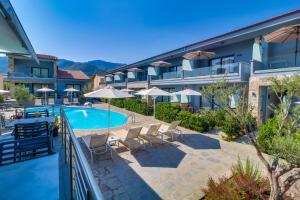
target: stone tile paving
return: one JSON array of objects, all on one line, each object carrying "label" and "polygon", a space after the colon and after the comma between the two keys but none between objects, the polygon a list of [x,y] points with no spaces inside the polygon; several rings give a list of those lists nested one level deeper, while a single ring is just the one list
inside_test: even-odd
[{"label": "stone tile paving", "polygon": [[[184,136],[181,140],[171,142],[168,140],[162,145],[147,146],[145,150],[142,149],[131,153],[123,147],[116,149],[117,153],[114,152],[113,161],[106,156],[98,156],[92,167],[93,172],[106,199],[170,199],[174,200],[191,199],[199,199],[203,194],[201,188],[205,187],[207,181],[209,177],[215,178],[229,173],[231,165],[236,162],[239,155],[243,161],[248,157],[260,166],[260,162],[255,155],[255,151],[250,145],[233,142],[227,142],[220,140],[219,135],[215,132],[204,134],[182,128]],[[130,127],[159,122],[152,117],[145,117],[136,113],[136,123],[129,122],[125,127]],[[95,130],[91,131],[76,131],[77,137],[92,133],[99,133],[107,130]],[[112,106],[112,110],[120,112],[129,115],[133,113]],[[107,104],[100,104],[95,107],[106,109]],[[89,154],[86,154],[89,160]],[[86,148],[82,148],[86,151]]]}]

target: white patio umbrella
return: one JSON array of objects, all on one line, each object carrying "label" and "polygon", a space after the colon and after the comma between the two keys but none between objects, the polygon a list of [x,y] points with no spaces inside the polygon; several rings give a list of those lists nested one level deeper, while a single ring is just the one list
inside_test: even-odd
[{"label": "white patio umbrella", "polygon": [[[197,91],[190,89],[184,89],[186,90],[177,91],[179,92],[175,92],[172,94],[179,95],[194,96],[201,96],[201,93]],[[189,102],[189,99],[188,100]]]},{"label": "white patio umbrella", "polygon": [[129,89],[121,89],[120,91],[129,93],[134,91],[135,90]]},{"label": "white patio umbrella", "polygon": [[71,96],[71,103],[72,101],[72,93],[75,92],[79,92],[79,90],[74,88],[68,88],[63,91],[68,92],[70,92]]},{"label": "white patio umbrella", "polygon": [[37,92],[44,92],[45,94],[45,101],[46,103],[47,96],[47,92],[54,92],[54,90],[46,87],[42,87],[44,88],[37,89]]},{"label": "white patio umbrella", "polygon": [[154,101],[153,106],[153,113],[155,117],[155,108],[156,98],[159,96],[171,96],[171,93],[168,92],[160,89],[156,87],[152,87],[151,89],[143,90],[140,91],[135,94],[137,95],[146,96],[150,96],[152,97]]},{"label": "white patio umbrella", "polygon": [[7,90],[4,90],[0,89],[0,94],[7,94],[11,92]]},{"label": "white patio umbrella", "polygon": [[111,99],[128,98],[133,97],[133,96],[127,93],[116,89],[111,86],[107,86],[107,87],[88,93],[84,94],[85,97],[90,98],[104,98],[108,99],[108,134],[110,131],[110,103]]}]

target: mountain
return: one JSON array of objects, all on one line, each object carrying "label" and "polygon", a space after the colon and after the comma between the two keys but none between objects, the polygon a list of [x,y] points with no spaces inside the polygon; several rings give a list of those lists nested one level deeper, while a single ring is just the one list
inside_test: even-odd
[{"label": "mountain", "polygon": [[87,74],[89,76],[91,76],[97,73],[100,73],[117,68],[125,64],[118,63],[114,63],[101,60],[94,60],[86,62],[75,62],[70,60],[64,59],[60,59],[58,63],[59,68],[62,69],[67,69],[80,70]]},{"label": "mountain", "polygon": [[[86,62],[77,62],[65,59],[61,59],[58,61],[58,65],[60,69],[66,69],[81,70],[89,76],[91,76],[97,73],[101,73],[106,71],[114,69],[123,65],[125,64],[109,62],[101,60],[94,60]],[[0,57],[0,73],[7,73],[8,71],[8,61],[7,57]]]}]

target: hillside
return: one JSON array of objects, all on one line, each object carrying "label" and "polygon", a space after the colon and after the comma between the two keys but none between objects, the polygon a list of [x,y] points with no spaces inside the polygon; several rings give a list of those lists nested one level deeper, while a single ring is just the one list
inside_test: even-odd
[{"label": "hillside", "polygon": [[[77,62],[69,60],[64,59],[60,59],[58,63],[59,68],[62,69],[68,69],[81,70],[87,74],[89,76],[91,76],[95,74],[95,73],[99,73],[104,72],[109,70],[114,69],[123,65],[125,64],[115,63],[109,62],[101,60],[94,60],[86,62]],[[7,57],[0,57],[0,73],[7,73],[8,71],[8,61]]]},{"label": "hillside", "polygon": [[91,76],[95,74],[95,73],[99,73],[114,69],[123,65],[125,64],[115,63],[109,62],[101,60],[96,60],[85,62],[76,62],[69,60],[64,59],[60,59],[58,63],[59,68],[64,69],[68,69],[81,70],[87,74],[89,76]]}]

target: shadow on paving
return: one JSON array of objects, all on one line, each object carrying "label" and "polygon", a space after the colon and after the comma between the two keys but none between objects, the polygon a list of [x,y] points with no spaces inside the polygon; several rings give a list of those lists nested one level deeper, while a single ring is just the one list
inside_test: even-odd
[{"label": "shadow on paving", "polygon": [[[94,165],[90,167],[93,169],[94,176],[99,180],[98,184],[101,191],[106,199],[124,199],[122,195],[125,193],[132,199],[137,200],[161,200],[160,196],[135,172],[129,165],[132,162],[121,157],[117,154],[113,153],[113,159],[110,159],[109,153],[106,154],[95,156]],[[116,194],[112,194],[112,196],[107,197],[106,193],[103,189],[108,187],[111,185],[106,183],[113,179],[116,180],[116,179],[122,183],[122,188],[118,188],[120,189],[124,188],[125,189],[124,193]],[[82,138],[80,138],[79,141],[86,158],[90,161],[90,157],[88,151],[83,143]],[[125,148],[121,147],[116,151],[119,153],[129,151]],[[114,191],[119,189],[113,188],[109,189],[114,193]],[[105,173],[101,173],[101,171],[105,171]],[[95,174],[95,171],[99,171]]]},{"label": "shadow on paving", "polygon": [[185,157],[186,153],[177,148],[175,145],[167,143],[163,143],[165,144],[159,145],[156,147],[147,148],[146,150],[142,151],[138,151],[134,153],[133,154],[133,155],[138,162],[142,167],[158,167],[173,168],[177,168],[180,163],[184,157]]},{"label": "shadow on paving", "polygon": [[118,178],[122,183],[127,192],[131,199],[140,200],[157,200],[161,199],[159,195],[143,180],[143,178],[138,175],[128,164],[131,163],[131,162],[121,157],[115,157],[110,168],[112,171]]},{"label": "shadow on paving", "polygon": [[178,142],[190,147],[194,149],[219,149],[221,148],[219,140],[206,136],[205,135],[192,133],[193,134],[183,134],[183,138],[178,140]]}]

